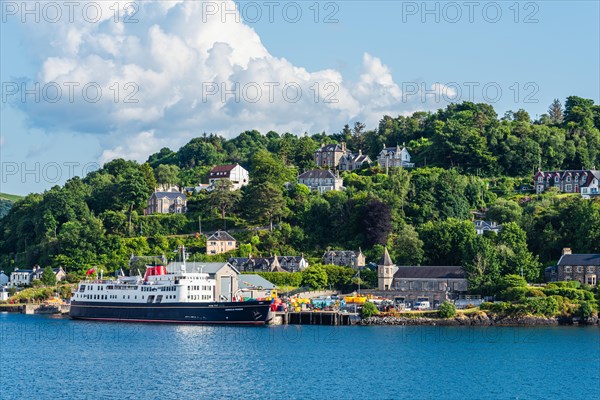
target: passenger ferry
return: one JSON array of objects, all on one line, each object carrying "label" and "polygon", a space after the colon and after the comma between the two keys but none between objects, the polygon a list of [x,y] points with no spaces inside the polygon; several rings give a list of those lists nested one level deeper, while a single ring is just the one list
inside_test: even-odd
[{"label": "passenger ferry", "polygon": [[228,298],[234,301],[219,301],[215,298],[216,288],[216,280],[209,278],[209,274],[200,272],[185,272],[185,258],[180,272],[168,273],[164,266],[146,266],[145,276],[123,277],[114,280],[88,279],[79,283],[77,290],[72,295],[69,316],[74,319],[109,321],[153,322],[203,324],[246,324],[261,325],[270,321],[270,301],[262,300],[243,301],[241,297],[232,292]]}]

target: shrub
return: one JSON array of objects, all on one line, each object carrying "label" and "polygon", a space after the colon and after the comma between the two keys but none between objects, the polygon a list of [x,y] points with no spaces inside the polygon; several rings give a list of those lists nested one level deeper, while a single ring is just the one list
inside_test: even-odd
[{"label": "shrub", "polygon": [[535,297],[533,298],[528,298],[523,305],[523,309],[527,312],[536,315],[552,316],[557,314],[559,310],[559,304],[555,297]]},{"label": "shrub", "polygon": [[493,303],[489,302],[484,302],[480,304],[479,308],[482,310],[490,310],[493,305]]},{"label": "shrub", "polygon": [[275,285],[275,286],[280,287],[286,286],[299,287],[301,283],[302,279],[302,274],[299,272],[258,272],[257,274]]},{"label": "shrub", "polygon": [[518,275],[510,274],[501,278],[498,285],[498,290],[505,290],[512,287],[527,287],[527,281],[522,277]]},{"label": "shrub", "polygon": [[528,288],[527,298],[528,297],[546,297],[546,295],[541,289],[535,288]]},{"label": "shrub", "polygon": [[526,299],[529,292],[528,288],[524,287],[512,287],[502,291],[498,296],[499,300],[518,302],[522,302]]},{"label": "shrub", "polygon": [[456,314],[456,308],[454,304],[450,302],[446,301],[439,306],[438,311],[438,316],[442,318],[451,318],[455,316]]},{"label": "shrub", "polygon": [[513,305],[507,302],[500,302],[498,303],[490,303],[489,311],[490,311],[497,314],[506,314],[510,313],[513,309]]},{"label": "shrub", "polygon": [[362,307],[361,310],[361,316],[362,318],[366,318],[379,314],[379,312],[377,308],[373,303],[369,302],[365,302]]},{"label": "shrub", "polygon": [[586,320],[592,316],[596,310],[596,307],[595,307],[593,302],[588,301],[584,301],[582,302],[581,302],[577,311],[577,316],[581,317],[582,319]]}]

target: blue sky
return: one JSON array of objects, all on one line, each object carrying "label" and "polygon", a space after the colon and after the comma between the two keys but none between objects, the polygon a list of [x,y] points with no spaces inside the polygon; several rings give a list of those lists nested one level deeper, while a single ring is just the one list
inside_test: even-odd
[{"label": "blue sky", "polygon": [[[347,121],[364,120],[371,129],[384,114],[396,115],[440,108],[455,100],[491,101],[499,114],[524,107],[533,117],[545,112],[552,99],[576,95],[600,101],[600,10],[598,1],[476,2],[471,10],[464,2],[424,2],[360,1],[316,2],[275,3],[271,22],[268,2],[238,2],[241,20],[219,8],[223,3],[143,2],[131,18],[139,22],[122,24],[132,10],[119,9],[118,24],[109,8],[113,2],[99,2],[102,19],[91,22],[83,18],[80,9],[75,9],[73,22],[68,20],[65,7],[61,19],[52,24],[53,10],[39,11],[40,22],[16,9],[22,3],[2,2],[1,67],[2,90],[0,155],[2,165],[0,191],[19,194],[46,189],[117,156],[144,161],[149,154],[165,146],[176,148],[203,132],[215,132],[231,138],[244,129],[289,131],[297,134],[339,130]],[[21,85],[35,92],[35,82],[49,90],[37,103],[34,96],[8,93]],[[103,88],[101,99],[94,103],[77,89],[92,84]],[[281,91],[285,84],[301,89],[301,99],[294,103]],[[54,84],[64,90],[56,103],[50,102]],[[66,82],[78,83],[71,103],[68,98]],[[276,87],[272,101],[267,98],[269,82]],[[220,90],[237,91],[241,99]],[[258,102],[251,90],[261,90]]]}]

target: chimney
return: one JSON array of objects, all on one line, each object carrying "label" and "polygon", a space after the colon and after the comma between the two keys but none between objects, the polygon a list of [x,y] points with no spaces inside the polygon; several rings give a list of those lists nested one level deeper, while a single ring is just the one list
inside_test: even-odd
[{"label": "chimney", "polygon": [[562,253],[562,255],[568,255],[572,254],[571,248],[563,248]]},{"label": "chimney", "polygon": [[345,152],[346,150],[346,144],[345,142],[341,142],[341,146],[342,152]]}]

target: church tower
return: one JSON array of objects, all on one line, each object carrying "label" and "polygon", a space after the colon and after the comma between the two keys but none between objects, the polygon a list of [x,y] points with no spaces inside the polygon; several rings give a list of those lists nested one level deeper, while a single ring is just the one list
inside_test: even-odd
[{"label": "church tower", "polygon": [[393,277],[395,268],[395,264],[393,263],[386,247],[385,246],[383,259],[380,265],[378,265],[378,290],[391,290],[393,283]]}]

